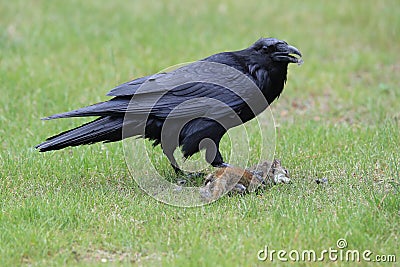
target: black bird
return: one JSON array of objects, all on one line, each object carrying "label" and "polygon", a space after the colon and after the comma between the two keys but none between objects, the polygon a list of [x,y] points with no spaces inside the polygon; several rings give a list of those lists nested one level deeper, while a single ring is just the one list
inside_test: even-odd
[{"label": "black bird", "polygon": [[282,93],[287,77],[287,68],[289,63],[302,63],[300,51],[284,41],[273,38],[261,38],[248,48],[238,51],[219,53],[169,72],[152,75],[136,79],[118,86],[110,91],[107,95],[112,96],[110,100],[72,111],[50,116],[44,120],[60,118],[95,116],[100,117],[90,122],[49,138],[35,147],[42,152],[62,149],[66,147],[103,142],[114,142],[133,136],[143,137],[153,141],[154,146],[161,144],[164,153],[177,173],[181,172],[173,155],[176,148],[180,147],[186,159],[202,149],[206,149],[206,161],[215,167],[229,166],[224,161],[219,150],[219,142],[228,129],[252,119],[266,108]]}]

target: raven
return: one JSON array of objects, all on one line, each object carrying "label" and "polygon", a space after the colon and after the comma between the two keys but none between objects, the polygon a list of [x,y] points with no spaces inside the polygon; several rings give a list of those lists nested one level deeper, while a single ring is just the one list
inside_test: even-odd
[{"label": "raven", "polygon": [[[287,68],[289,63],[302,63],[300,51],[284,41],[273,38],[261,38],[244,50],[218,53],[175,70],[138,78],[118,86],[106,95],[114,97],[108,101],[99,103],[72,111],[53,115],[43,120],[72,117],[98,116],[95,120],[49,138],[35,147],[41,152],[62,149],[66,147],[103,142],[115,142],[128,137],[137,136],[151,140],[155,146],[160,144],[176,173],[182,173],[173,155],[176,148],[180,147],[186,159],[204,148],[206,151],[205,156],[208,163],[215,167],[229,166],[223,159],[219,150],[219,144],[222,137],[229,129],[252,119],[269,106],[281,93],[287,78]],[[251,81],[250,85],[245,80]]]}]

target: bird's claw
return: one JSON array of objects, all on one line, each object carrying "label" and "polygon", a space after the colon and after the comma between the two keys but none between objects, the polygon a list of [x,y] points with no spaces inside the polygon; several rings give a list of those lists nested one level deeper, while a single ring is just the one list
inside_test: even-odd
[{"label": "bird's claw", "polygon": [[201,178],[207,175],[205,174],[207,173],[201,172],[189,172],[191,173],[187,173],[186,176],[189,179]]},{"label": "bird's claw", "polygon": [[187,173],[181,172],[178,176],[175,181],[175,184],[179,187],[190,186],[190,183],[199,178],[202,178],[206,176],[207,175],[203,172],[193,172]]}]

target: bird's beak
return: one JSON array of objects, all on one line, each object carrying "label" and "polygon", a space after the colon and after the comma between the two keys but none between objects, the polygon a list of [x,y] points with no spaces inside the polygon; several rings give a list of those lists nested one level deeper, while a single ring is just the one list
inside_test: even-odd
[{"label": "bird's beak", "polygon": [[294,59],[294,62],[292,61],[294,63],[300,63],[298,62],[303,61],[301,57],[303,56],[297,48],[293,46],[289,45],[288,44],[287,51],[288,53],[290,58]]},{"label": "bird's beak", "polygon": [[280,61],[292,63],[296,63],[300,65],[303,63],[302,56],[301,52],[295,47],[294,46],[286,45],[285,47],[280,49],[280,51],[274,53],[273,55],[273,59],[277,61]]}]

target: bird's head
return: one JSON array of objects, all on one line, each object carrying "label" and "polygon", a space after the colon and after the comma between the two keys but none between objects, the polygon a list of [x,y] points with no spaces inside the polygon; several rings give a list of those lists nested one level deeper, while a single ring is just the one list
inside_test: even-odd
[{"label": "bird's head", "polygon": [[294,63],[301,64],[303,63],[302,56],[301,52],[295,47],[290,45],[284,41],[273,38],[262,38],[253,44],[252,48],[256,50],[257,52],[262,54],[268,57],[273,61],[277,62]]}]

